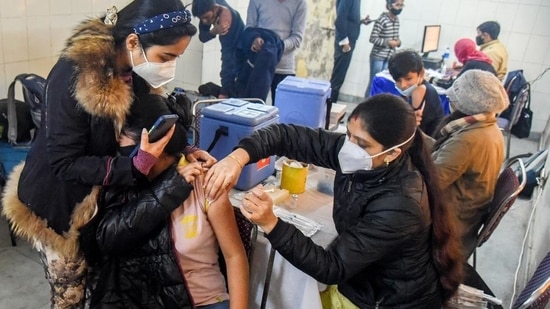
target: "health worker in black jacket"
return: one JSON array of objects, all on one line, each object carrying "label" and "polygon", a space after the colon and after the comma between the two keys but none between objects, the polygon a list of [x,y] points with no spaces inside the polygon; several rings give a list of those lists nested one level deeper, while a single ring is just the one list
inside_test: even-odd
[{"label": "health worker in black jacket", "polygon": [[262,228],[274,248],[293,265],[324,284],[337,285],[338,292],[359,308],[440,308],[456,290],[461,281],[462,265],[459,237],[453,228],[455,222],[448,208],[443,205],[433,163],[422,133],[417,127],[414,110],[404,100],[394,95],[380,94],[372,97],[357,106],[348,119],[346,134],[285,124],[275,124],[259,130],[250,137],[244,138],[230,155],[213,166],[207,174],[207,194],[212,198],[220,187],[232,184],[244,165],[273,154],[283,156],[335,170],[333,212],[333,218],[338,236],[326,249],[317,245],[292,225],[278,219],[272,212],[273,202],[260,186],[245,195],[241,208],[243,214]]}]

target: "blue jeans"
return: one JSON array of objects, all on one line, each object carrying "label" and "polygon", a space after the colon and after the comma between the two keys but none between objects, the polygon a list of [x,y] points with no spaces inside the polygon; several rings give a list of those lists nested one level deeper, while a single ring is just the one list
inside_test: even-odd
[{"label": "blue jeans", "polygon": [[229,300],[225,300],[225,301],[208,305],[203,306],[199,306],[196,308],[201,309],[229,309]]},{"label": "blue jeans", "polygon": [[370,95],[370,91],[372,84],[372,82],[376,74],[388,68],[388,63],[387,59],[383,60],[373,59],[371,57],[370,62],[370,77],[368,86],[366,90],[364,98],[368,98]]}]

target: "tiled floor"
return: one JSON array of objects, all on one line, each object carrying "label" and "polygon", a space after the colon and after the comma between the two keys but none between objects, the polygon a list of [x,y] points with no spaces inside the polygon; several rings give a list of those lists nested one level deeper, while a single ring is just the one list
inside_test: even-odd
[{"label": "tiled floor", "polygon": [[[0,309],[42,309],[49,308],[49,286],[44,278],[44,274],[36,253],[26,242],[20,240],[17,247],[12,247],[10,243],[7,224],[2,216],[0,223]],[[478,271],[496,295],[504,301],[504,307],[508,309],[513,288],[514,274],[519,256],[521,244],[525,229],[526,223],[530,213],[529,201],[519,200],[503,219],[501,223],[488,242],[478,250]],[[520,140],[512,138],[512,155],[536,150],[538,144],[531,140]],[[350,104],[347,116],[355,105]]]}]

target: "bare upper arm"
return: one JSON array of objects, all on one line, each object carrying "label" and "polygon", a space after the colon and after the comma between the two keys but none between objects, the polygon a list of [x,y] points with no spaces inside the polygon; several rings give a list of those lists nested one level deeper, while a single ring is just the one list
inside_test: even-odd
[{"label": "bare upper arm", "polygon": [[225,193],[216,200],[217,201],[212,202],[208,208],[207,215],[209,221],[215,234],[223,254],[226,258],[235,254],[240,254],[244,253],[244,248],[238,230],[233,207],[230,202],[228,195]]}]

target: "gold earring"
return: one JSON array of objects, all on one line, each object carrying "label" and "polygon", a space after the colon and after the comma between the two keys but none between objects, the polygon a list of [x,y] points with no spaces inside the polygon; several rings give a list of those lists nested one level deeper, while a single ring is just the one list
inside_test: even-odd
[{"label": "gold earring", "polygon": [[386,167],[388,167],[390,163],[390,160],[387,158],[385,158],[384,161]]}]

